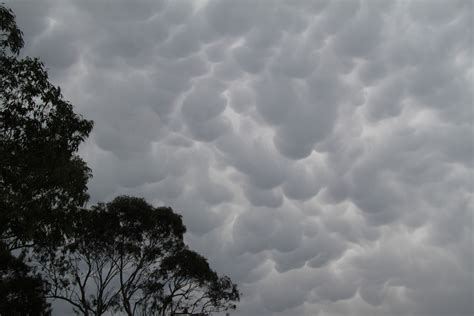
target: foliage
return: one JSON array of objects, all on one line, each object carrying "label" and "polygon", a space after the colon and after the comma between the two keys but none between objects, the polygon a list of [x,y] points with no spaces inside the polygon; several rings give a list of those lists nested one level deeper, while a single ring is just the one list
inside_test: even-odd
[{"label": "foliage", "polygon": [[14,13],[9,9],[1,5],[0,6],[0,54],[5,55],[9,51],[14,54],[18,55],[24,43],[22,37],[22,33],[17,26]]},{"label": "foliage", "polygon": [[155,208],[139,198],[121,196],[107,204],[99,204],[90,210],[83,210],[75,225],[76,235],[60,253],[51,253],[51,258],[39,258],[51,286],[51,296],[71,303],[77,311],[87,315],[91,314],[100,315],[109,310],[124,312],[128,315],[167,315],[185,308],[207,312],[234,308],[233,302],[239,300],[239,294],[235,285],[226,277],[219,278],[215,272],[211,270],[205,258],[187,248],[182,240],[185,229],[180,216],[174,213],[172,209],[163,207]]},{"label": "foliage", "polygon": [[72,105],[63,99],[59,88],[50,83],[44,66],[38,59],[30,58],[19,59],[17,56],[23,44],[21,33],[16,26],[13,13],[0,5],[1,48],[0,59],[0,225],[0,237],[10,249],[21,248],[29,242],[40,243],[60,240],[70,214],[87,201],[86,185],[91,173],[85,163],[76,153],[81,142],[85,140],[92,128],[92,122],[85,120],[74,112]]},{"label": "foliage", "polygon": [[60,88],[50,83],[46,69],[38,59],[18,56],[23,45],[22,33],[18,28],[12,11],[0,5],[0,314],[47,315],[51,313],[46,298],[61,299],[70,303],[77,313],[100,315],[106,312],[124,312],[128,315],[165,315],[186,309],[191,311],[210,312],[235,308],[234,302],[240,299],[237,288],[228,277],[219,277],[210,267],[205,258],[187,248],[183,240],[185,228],[180,217],[171,208],[151,206],[142,199],[130,197],[119,197],[107,204],[100,203],[90,209],[83,208],[88,199],[87,184],[91,171],[77,153],[80,144],[88,137],[93,124],[74,112],[71,104],[63,99]]},{"label": "foliage", "polygon": [[18,57],[23,44],[22,34],[15,21],[15,16],[11,10],[0,4],[0,315],[40,315],[49,314],[49,307],[45,297],[46,289],[41,277],[33,271],[26,258],[33,245],[37,250],[46,245],[50,247],[60,244],[66,234],[71,215],[88,200],[86,184],[91,172],[76,153],[79,145],[88,135],[92,127],[92,122],[83,119],[73,112],[72,105],[63,99],[59,88],[50,83],[44,66],[38,59]]},{"label": "foliage", "polygon": [[50,315],[49,305],[46,301],[46,288],[39,275],[32,273],[31,268],[25,264],[23,256],[17,257],[13,256],[4,244],[0,243],[0,315]]},{"label": "foliage", "polygon": [[[186,248],[183,249],[164,259],[161,265],[159,272],[148,279],[148,285],[146,293],[149,295],[146,300],[146,305],[149,307],[148,314],[157,308],[160,312],[160,315],[171,315],[179,311],[186,310],[192,313],[206,313],[218,312],[236,308],[235,302],[240,299],[240,294],[235,284],[233,284],[230,278],[226,276],[219,277],[210,267],[206,259],[197,253]],[[156,284],[162,287],[162,291],[152,291]]]}]

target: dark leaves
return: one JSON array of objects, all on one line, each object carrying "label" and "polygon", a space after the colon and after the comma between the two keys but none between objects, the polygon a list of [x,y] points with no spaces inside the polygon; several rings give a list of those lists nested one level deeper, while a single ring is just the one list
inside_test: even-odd
[{"label": "dark leaves", "polygon": [[89,167],[76,155],[79,146],[89,134],[92,128],[92,122],[85,120],[75,113],[71,104],[63,100],[59,88],[53,86],[48,80],[47,73],[42,63],[36,59],[27,58],[19,60],[14,57],[0,56],[0,130],[0,179],[1,189],[0,204],[2,208],[0,233],[14,236],[21,241],[53,237],[47,231],[53,233],[57,228],[50,225],[65,219],[63,215],[69,213],[87,201],[87,182],[91,175]]},{"label": "dark leaves", "polygon": [[24,255],[32,250],[42,259],[46,258],[67,239],[72,230],[72,219],[77,211],[88,199],[86,184],[91,175],[90,170],[82,159],[77,156],[78,147],[89,134],[92,128],[92,122],[85,120],[74,112],[71,104],[63,99],[60,89],[49,82],[47,71],[44,66],[37,58],[17,58],[23,45],[22,33],[16,25],[14,13],[0,4],[0,315],[38,315],[49,314],[49,307],[45,299],[45,282],[35,273]]},{"label": "dark leaves", "polygon": [[49,305],[46,301],[46,296],[47,290],[40,276],[32,272],[30,267],[25,264],[21,255],[19,258],[12,256],[4,244],[0,242],[0,315],[50,315],[50,310]]},{"label": "dark leaves", "polygon": [[[90,308],[96,312],[103,306],[132,315],[134,310],[152,313],[161,312],[170,313],[177,309],[194,305],[205,310],[224,310],[235,307],[233,303],[240,298],[235,284],[227,277],[219,277],[210,267],[206,258],[187,248],[183,241],[184,227],[181,217],[170,208],[161,207],[155,208],[141,198],[121,196],[106,204],[100,203],[89,210],[83,209],[77,213],[69,241],[61,254],[53,252],[51,256],[40,259],[47,267],[46,271],[55,271],[55,275],[49,274],[52,287],[59,293],[56,297],[64,299],[74,293],[73,297],[81,297],[80,288],[90,289],[85,300],[77,300],[73,302],[85,309]],[[110,276],[110,282],[105,276]]]},{"label": "dark leaves", "polygon": [[0,5],[0,47],[2,54],[8,49],[13,53],[18,55],[24,43],[22,36],[22,32],[18,28],[15,21],[15,16],[12,10]]}]

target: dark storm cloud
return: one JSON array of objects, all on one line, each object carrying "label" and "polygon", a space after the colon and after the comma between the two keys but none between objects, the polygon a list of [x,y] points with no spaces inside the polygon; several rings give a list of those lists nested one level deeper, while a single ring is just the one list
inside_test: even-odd
[{"label": "dark storm cloud", "polygon": [[77,110],[96,123],[93,135],[80,151],[95,173],[89,187],[93,201],[108,200],[118,194],[142,195],[153,203],[170,205],[183,214],[190,245],[208,257],[217,270],[234,278],[245,294],[236,315],[469,315],[473,313],[473,254],[472,247],[473,173],[472,42],[472,2],[466,1],[208,1],[42,1],[10,1],[26,39],[25,54],[40,57]]}]

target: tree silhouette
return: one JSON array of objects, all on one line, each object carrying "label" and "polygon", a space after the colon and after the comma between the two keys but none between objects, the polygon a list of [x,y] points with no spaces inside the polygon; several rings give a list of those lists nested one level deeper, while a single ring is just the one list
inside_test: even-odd
[{"label": "tree silhouette", "polygon": [[0,4],[0,253],[0,314],[42,315],[50,313],[45,298],[45,285],[38,274],[27,264],[26,255],[34,246],[36,251],[46,245],[50,248],[60,244],[66,235],[71,217],[87,200],[86,184],[91,174],[84,161],[77,156],[78,146],[88,135],[92,127],[92,122],[83,119],[73,111],[72,105],[63,99],[59,88],[50,83],[44,66],[37,58],[19,58],[19,53],[23,45],[22,33],[17,26],[13,12]]},{"label": "tree silhouette", "polygon": [[71,104],[63,99],[59,88],[50,83],[44,66],[38,59],[30,58],[19,59],[18,54],[23,44],[21,33],[16,26],[13,13],[0,5],[0,92],[0,238],[11,249],[21,248],[28,245],[60,240],[70,214],[87,201],[86,185],[91,173],[85,163],[76,153],[81,142],[85,140],[92,128],[92,122],[85,120],[75,113]]},{"label": "tree silhouette", "polygon": [[90,210],[83,210],[80,216],[76,218],[76,234],[61,252],[51,253],[51,257],[40,259],[51,287],[51,296],[69,302],[77,311],[87,315],[100,315],[108,311],[121,311],[129,315],[168,315],[185,307],[203,312],[226,310],[236,306],[232,303],[240,299],[236,285],[227,277],[219,277],[209,266],[205,258],[187,248],[182,240],[185,229],[180,216],[174,213],[172,209],[164,207],[155,208],[139,198],[122,196],[107,204],[99,204]]},{"label": "tree silhouette", "polygon": [[0,244],[0,315],[50,315],[50,310],[49,305],[46,301],[47,288],[39,275],[32,272],[30,267],[24,263],[24,259],[22,256],[18,257],[13,256],[4,244]]},{"label": "tree silhouette", "polygon": [[87,184],[92,172],[77,154],[79,146],[88,136],[94,124],[74,112],[71,104],[63,99],[60,89],[49,82],[47,72],[43,64],[36,58],[18,58],[23,44],[22,33],[18,28],[12,11],[0,5],[0,314],[41,315],[51,314],[46,298],[61,299],[70,303],[76,312],[86,315],[120,311],[130,315],[166,315],[184,310],[206,312],[220,311],[234,308],[239,298],[237,287],[228,277],[220,277],[210,268],[206,259],[188,248],[183,241],[185,229],[180,216],[167,207],[155,208],[139,198],[121,196],[106,204],[101,203],[89,209],[83,208],[88,199]]}]

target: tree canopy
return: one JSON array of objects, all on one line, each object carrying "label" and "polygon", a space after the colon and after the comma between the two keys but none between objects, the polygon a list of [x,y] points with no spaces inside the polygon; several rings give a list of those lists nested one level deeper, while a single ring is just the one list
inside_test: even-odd
[{"label": "tree canopy", "polygon": [[92,128],[92,122],[84,119],[73,111],[73,106],[62,97],[60,88],[50,83],[46,69],[37,58],[19,58],[18,55],[23,45],[22,33],[16,25],[12,11],[0,5],[0,153],[0,238],[10,249],[21,248],[28,242],[42,243],[48,240],[58,240],[62,235],[62,230],[67,227],[68,214],[73,212],[87,201],[87,182],[91,175],[90,171],[86,164],[77,154],[78,147],[88,136]]},{"label": "tree canopy", "polygon": [[206,259],[188,248],[183,241],[185,229],[180,216],[167,207],[153,207],[142,199],[134,197],[121,196],[106,204],[99,204],[89,210],[83,210],[76,220],[75,228],[76,234],[61,251],[52,253],[51,257],[39,259],[43,266],[43,270],[51,287],[51,296],[68,302],[74,306],[75,310],[85,315],[100,315],[110,310],[123,312],[129,315],[168,315],[186,308],[191,311],[207,312],[226,310],[235,307],[234,303],[239,299],[239,293],[235,284],[227,277],[219,277],[210,267]]},{"label": "tree canopy", "polygon": [[14,14],[11,10],[7,8],[0,4],[0,54],[4,55],[10,52],[14,54],[18,55],[20,51],[24,44],[22,34],[16,23]]},{"label": "tree canopy", "polygon": [[47,287],[41,278],[37,273],[33,273],[32,269],[24,262],[24,256],[16,257],[12,255],[5,245],[0,243],[0,315],[41,315],[50,313],[50,307],[46,299],[47,291]]},{"label": "tree canopy", "polygon": [[45,296],[46,286],[41,277],[27,261],[26,256],[32,247],[62,243],[71,215],[88,200],[86,183],[91,173],[85,163],[77,154],[78,146],[88,135],[92,128],[92,122],[84,119],[73,111],[72,105],[63,99],[60,89],[49,82],[47,72],[43,64],[36,58],[20,58],[19,54],[23,44],[22,31],[17,27],[14,12],[0,4],[0,258],[0,314],[18,314],[41,315],[51,313]]},{"label": "tree canopy", "polygon": [[185,310],[206,313],[234,308],[240,295],[235,284],[227,276],[219,276],[210,267],[206,259],[186,246],[184,242],[185,227],[180,216],[168,207],[154,207],[141,198],[121,196],[106,204],[100,203],[90,208],[84,207],[88,199],[87,184],[92,172],[77,153],[80,145],[88,136],[94,124],[74,112],[73,106],[63,98],[60,88],[50,82],[44,65],[36,58],[18,57],[24,42],[12,11],[0,4],[0,314],[47,315],[51,313],[49,299],[60,299],[71,304],[76,312],[85,315],[101,315],[107,312],[120,311],[129,315],[168,315]]}]

